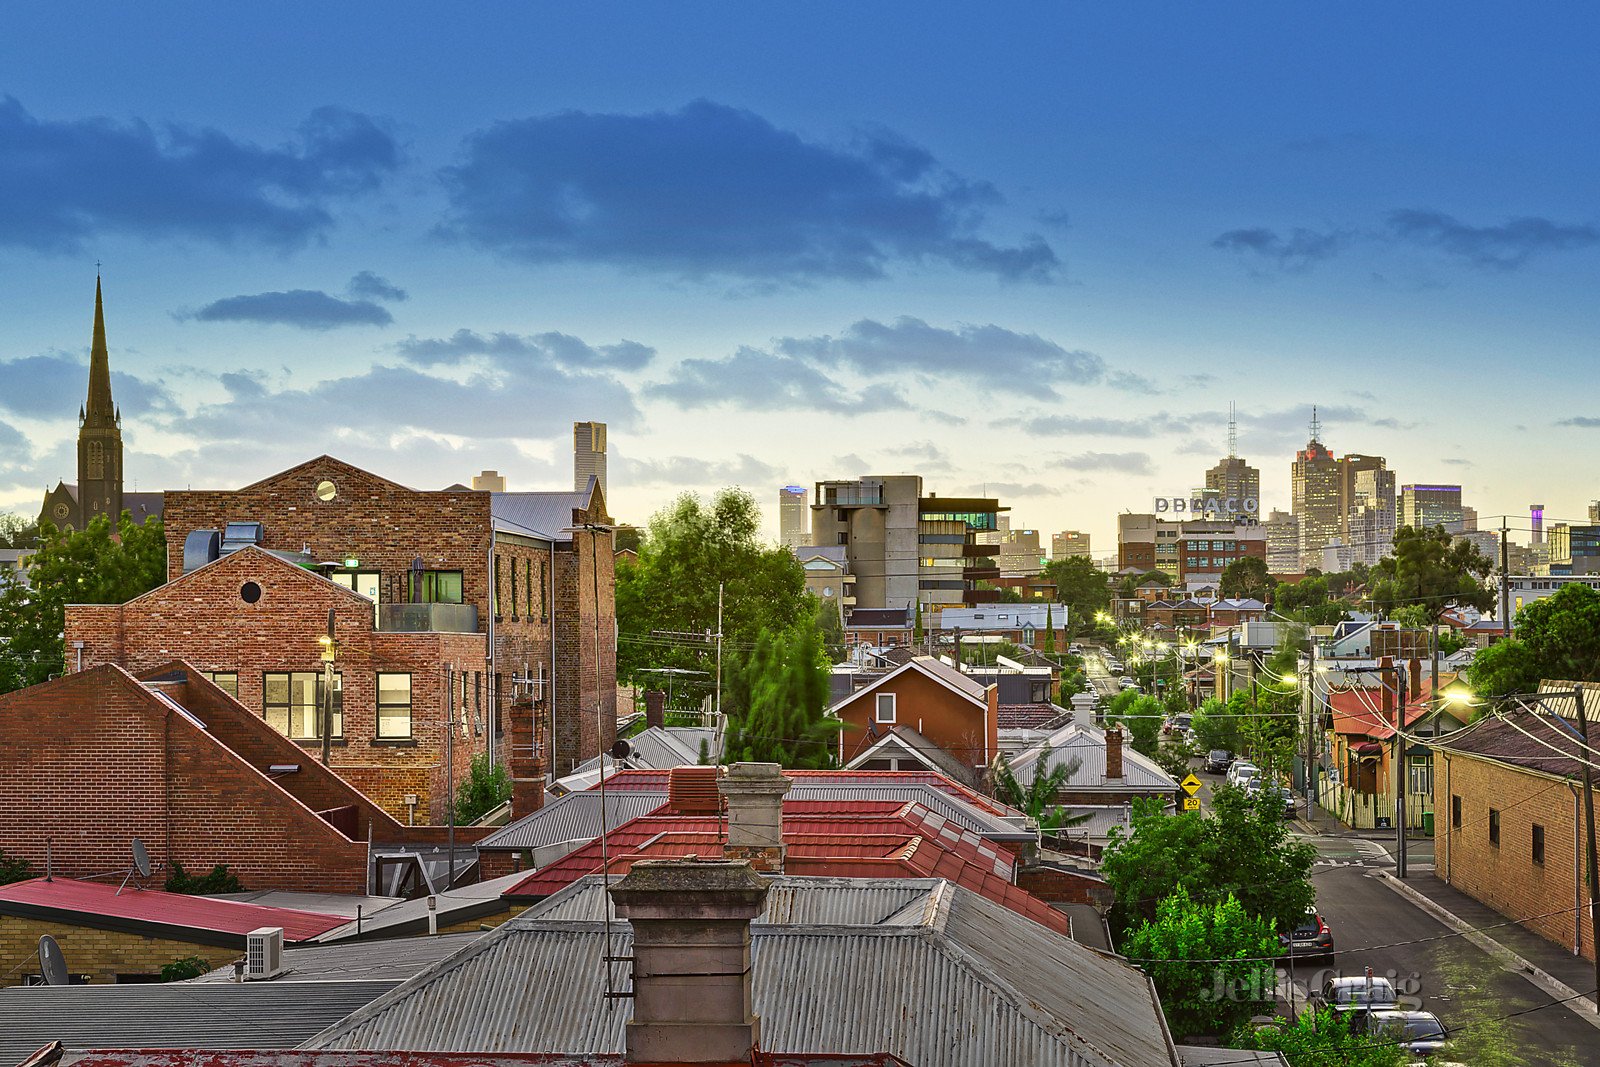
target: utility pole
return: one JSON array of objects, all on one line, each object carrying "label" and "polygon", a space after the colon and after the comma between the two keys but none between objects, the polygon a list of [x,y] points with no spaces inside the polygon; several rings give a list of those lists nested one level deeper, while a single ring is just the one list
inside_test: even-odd
[{"label": "utility pole", "polygon": [[1396,664],[1393,669],[1397,680],[1397,707],[1393,738],[1393,757],[1395,764],[1395,826],[1397,845],[1397,877],[1402,880],[1407,878],[1405,786],[1406,765],[1405,740],[1401,732],[1404,725],[1408,686],[1404,664]]},{"label": "utility pole", "polygon": [[446,693],[445,712],[445,735],[447,844],[448,850],[447,889],[453,888],[455,841],[455,826],[453,768],[454,706],[454,674],[452,665],[445,668]]},{"label": "utility pole", "polygon": [[1511,622],[1509,614],[1509,561],[1507,517],[1502,516],[1500,544],[1500,579],[1501,585],[1500,608],[1500,617],[1503,637],[1511,637]]},{"label": "utility pole", "polygon": [[716,640],[716,685],[715,706],[716,720],[720,729],[721,717],[721,692],[722,670],[723,632],[724,582],[719,582],[717,627]]},{"label": "utility pole", "polygon": [[321,762],[327,767],[330,762],[333,721],[334,664],[337,651],[335,637],[335,610],[330,608],[328,612],[327,633],[318,640],[322,646],[321,658],[323,663],[323,696],[321,712],[322,728]]},{"label": "utility pole", "polygon": [[1596,946],[1595,937],[1600,931],[1600,903],[1597,899],[1597,877],[1600,873],[1600,865],[1597,861],[1591,758],[1583,687],[1581,683],[1574,687],[1573,693],[1580,735],[1584,748],[1578,755],[1582,770],[1587,846],[1587,879],[1589,888],[1591,929],[1590,948],[1595,957],[1596,1007],[1600,1011],[1600,947]]}]

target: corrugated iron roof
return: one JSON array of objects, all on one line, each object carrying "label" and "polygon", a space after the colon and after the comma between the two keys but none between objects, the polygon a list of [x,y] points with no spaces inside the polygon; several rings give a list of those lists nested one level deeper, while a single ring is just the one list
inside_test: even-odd
[{"label": "corrugated iron roof", "polygon": [[[500,829],[476,844],[479,850],[530,849],[563,842],[594,839],[602,833],[601,798],[597,790],[585,790],[567,794],[549,801],[542,808]],[[605,810],[605,823],[613,826],[659,810],[667,801],[667,791],[612,791],[608,782]]]},{"label": "corrugated iron roof", "polygon": [[138,888],[132,884],[120,890],[114,885],[63,878],[37,878],[0,887],[0,914],[35,914],[47,910],[70,924],[73,916],[143,923],[180,930],[242,936],[262,927],[283,927],[285,942],[303,941],[347,922],[342,916],[263,906],[242,902]]},{"label": "corrugated iron roof", "polygon": [[1177,792],[1177,783],[1155,762],[1137,751],[1124,739],[1123,748],[1124,778],[1109,782],[1106,777],[1106,743],[1103,729],[1074,721],[1067,724],[1037,745],[1012,758],[1009,764],[1019,783],[1025,786],[1032,782],[1037,760],[1047,746],[1050,750],[1050,766],[1072,761],[1078,762],[1077,771],[1063,788],[1079,791],[1105,790],[1122,791],[1133,789],[1149,792]]},{"label": "corrugated iron roof", "polygon": [[[374,940],[350,940],[307,944],[285,949],[282,960],[289,971],[273,982],[387,981],[396,983],[412,976],[481,935],[475,931],[434,936],[390,937]],[[232,968],[223,967],[190,981],[190,985],[233,984]]]},{"label": "corrugated iron roof", "polygon": [[61,1040],[70,1052],[111,1047],[220,1049],[291,1048],[398,985],[398,981],[299,983],[262,982],[203,985],[187,983],[158,984],[13,987],[0,991],[0,1063],[13,1064],[52,1040]]},{"label": "corrugated iron roof", "polygon": [[[777,1054],[824,1048],[879,1048],[922,1067],[1039,1063],[1111,1067],[1177,1067],[1176,1051],[1166,1035],[1149,981],[1129,964],[1093,951],[947,882],[932,891],[916,925],[753,925],[751,950],[753,1005],[762,1022],[762,1045]],[[599,922],[556,921],[523,915],[500,927],[309,1041],[305,1048],[507,1051],[534,1050],[579,1054],[619,1052],[629,1009],[604,995],[603,955],[626,956],[632,943],[629,924],[613,924],[610,945]],[[612,980],[624,990],[630,981],[624,965],[615,965]],[[784,877],[777,880],[807,892],[805,882]]]}]

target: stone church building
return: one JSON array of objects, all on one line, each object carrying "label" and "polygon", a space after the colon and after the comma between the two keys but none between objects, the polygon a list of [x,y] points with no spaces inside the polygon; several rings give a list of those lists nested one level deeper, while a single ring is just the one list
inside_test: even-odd
[{"label": "stone church building", "polygon": [[120,412],[113,401],[100,281],[97,276],[90,370],[86,402],[80,409],[76,483],[61,482],[46,494],[39,520],[69,531],[82,530],[95,516],[108,515],[114,526],[125,509],[140,523],[162,514],[162,492],[125,492]]}]

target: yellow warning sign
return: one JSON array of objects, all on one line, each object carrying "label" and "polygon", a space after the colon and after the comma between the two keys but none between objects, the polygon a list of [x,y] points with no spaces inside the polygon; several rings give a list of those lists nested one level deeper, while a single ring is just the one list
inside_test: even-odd
[{"label": "yellow warning sign", "polygon": [[1199,811],[1201,804],[1199,798],[1195,797],[1187,797],[1183,799],[1183,811]]},{"label": "yellow warning sign", "polygon": [[1191,798],[1197,793],[1203,784],[1192,772],[1180,783],[1180,786]]}]

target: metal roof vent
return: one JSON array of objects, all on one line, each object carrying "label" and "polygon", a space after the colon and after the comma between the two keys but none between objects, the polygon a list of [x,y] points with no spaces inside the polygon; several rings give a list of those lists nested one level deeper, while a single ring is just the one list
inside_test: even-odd
[{"label": "metal roof vent", "polygon": [[283,929],[279,927],[257,929],[248,933],[246,950],[244,980],[269,980],[288,972],[283,963]]},{"label": "metal roof vent", "polygon": [[189,531],[185,538],[183,554],[183,570],[186,574],[220,558],[220,533],[213,529],[197,530]]},{"label": "metal roof vent", "polygon": [[263,525],[258,522],[227,522],[221,536],[221,550],[224,554],[238,550],[249,545],[260,545],[264,535]]}]

